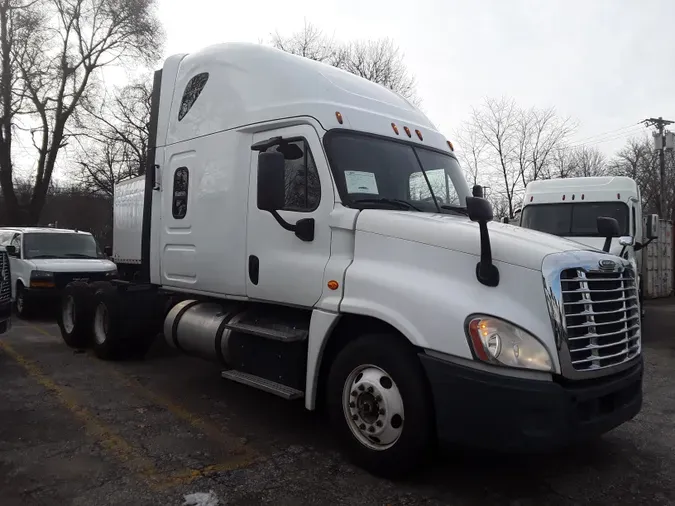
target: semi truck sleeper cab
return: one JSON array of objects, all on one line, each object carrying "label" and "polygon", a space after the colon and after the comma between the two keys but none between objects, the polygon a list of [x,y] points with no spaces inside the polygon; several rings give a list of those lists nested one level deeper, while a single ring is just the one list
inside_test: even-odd
[{"label": "semi truck sleeper cab", "polygon": [[89,346],[104,360],[144,354],[158,331],[177,350],[221,363],[223,377],[290,399],[301,399],[307,409],[325,408],[346,453],[357,463],[377,475],[399,477],[417,468],[439,440],[518,450],[548,449],[596,436],[634,417],[641,407],[642,361],[635,270],[629,261],[554,236],[494,222],[488,201],[471,195],[451,145],[419,110],[391,90],[329,66],[259,45],[221,44],[194,53],[171,56],[155,75],[148,168],[144,177],[118,184],[114,195],[114,256],[121,279],[113,283],[72,283],[65,290],[60,321],[75,321],[75,327],[60,326],[64,340],[72,346]]}]

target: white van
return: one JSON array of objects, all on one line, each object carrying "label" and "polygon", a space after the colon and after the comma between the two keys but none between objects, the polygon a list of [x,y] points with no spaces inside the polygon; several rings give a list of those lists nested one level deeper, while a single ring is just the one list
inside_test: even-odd
[{"label": "white van", "polygon": [[113,262],[105,258],[93,236],[89,233],[75,230],[48,228],[0,228],[0,245],[8,246],[11,270],[12,292],[18,317],[28,318],[37,306],[51,300],[57,300],[61,289],[72,281],[92,281],[112,279],[117,275],[117,269]]}]

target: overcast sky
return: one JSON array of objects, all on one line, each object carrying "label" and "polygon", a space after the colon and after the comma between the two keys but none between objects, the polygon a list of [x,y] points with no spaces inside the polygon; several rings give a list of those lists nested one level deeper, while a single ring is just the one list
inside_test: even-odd
[{"label": "overcast sky", "polygon": [[472,106],[478,106],[484,97],[512,96],[521,106],[557,107],[559,114],[573,116],[580,124],[572,141],[596,146],[609,155],[622,146],[627,137],[647,132],[636,123],[652,115],[675,119],[675,52],[671,30],[675,27],[675,2],[671,0],[537,0],[322,0],[258,0],[239,2],[223,0],[159,0],[159,15],[167,34],[165,55],[194,51],[204,46],[220,42],[269,40],[269,35],[276,30],[283,34],[300,30],[305,20],[342,40],[391,37],[405,54],[406,64],[415,76],[425,112],[449,139],[468,116]]}]

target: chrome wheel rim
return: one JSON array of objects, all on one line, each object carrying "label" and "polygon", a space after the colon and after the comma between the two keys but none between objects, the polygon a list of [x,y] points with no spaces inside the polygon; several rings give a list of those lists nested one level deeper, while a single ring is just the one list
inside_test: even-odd
[{"label": "chrome wheel rim", "polygon": [[62,317],[64,329],[68,334],[72,333],[74,329],[75,325],[75,302],[73,297],[69,294],[64,301],[62,311]]},{"label": "chrome wheel rim", "polygon": [[94,322],[94,338],[97,344],[103,345],[107,339],[107,335],[109,328],[109,316],[107,308],[105,304],[101,303],[97,306],[95,313]]},{"label": "chrome wheel rim", "polygon": [[360,365],[350,373],[345,382],[343,390],[343,410],[348,426],[359,442],[371,450],[382,451],[392,447],[399,439],[403,431],[404,423],[404,409],[403,400],[397,385],[386,371],[374,365]]}]

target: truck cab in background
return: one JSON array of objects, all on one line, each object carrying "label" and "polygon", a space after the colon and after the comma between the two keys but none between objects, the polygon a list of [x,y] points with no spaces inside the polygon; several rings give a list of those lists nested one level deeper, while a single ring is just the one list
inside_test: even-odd
[{"label": "truck cab in background", "polygon": [[[452,146],[421,111],[392,91],[339,69],[261,45],[221,43],[192,54],[172,55],[155,75],[150,124],[150,146],[145,177],[119,185],[115,189],[113,254],[121,279],[111,283],[70,283],[64,291],[60,323],[63,340],[72,347],[89,347],[103,360],[142,355],[160,330],[169,345],[184,353],[220,363],[223,377],[289,399],[302,399],[307,409],[325,408],[343,450],[357,463],[375,474],[397,477],[419,467],[438,440],[512,450],[557,448],[576,440],[595,437],[634,417],[641,409],[643,368],[639,318],[622,304],[635,298],[635,273],[630,262],[563,238],[494,222],[489,202],[471,194]],[[616,300],[589,302],[588,293],[602,294],[602,285],[579,286],[581,276],[611,278]],[[589,313],[604,313],[608,330],[589,333]]]},{"label": "truck cab in background", "polygon": [[609,247],[609,253],[625,258],[633,265],[639,280],[640,302],[642,306],[642,250],[652,240],[658,237],[658,215],[649,215],[645,223],[643,219],[640,189],[636,182],[629,177],[610,176],[606,177],[584,177],[530,181],[526,188],[522,210],[518,221],[521,227],[564,237],[588,246],[602,250],[606,239],[598,230],[597,221],[599,217],[615,218],[619,226],[619,235],[611,240]]}]

